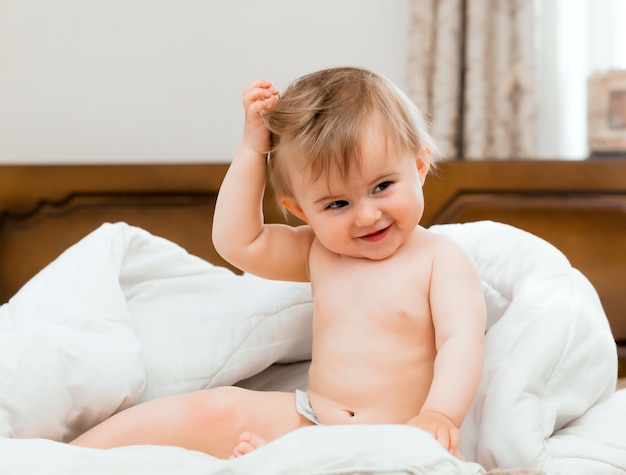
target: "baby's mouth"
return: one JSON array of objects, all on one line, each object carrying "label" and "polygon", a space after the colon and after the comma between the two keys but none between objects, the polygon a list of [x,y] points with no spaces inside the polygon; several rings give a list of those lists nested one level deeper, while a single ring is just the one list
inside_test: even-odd
[{"label": "baby's mouth", "polygon": [[384,238],[388,232],[391,226],[391,225],[388,226],[378,231],[360,237],[360,239],[370,242],[376,242]]}]

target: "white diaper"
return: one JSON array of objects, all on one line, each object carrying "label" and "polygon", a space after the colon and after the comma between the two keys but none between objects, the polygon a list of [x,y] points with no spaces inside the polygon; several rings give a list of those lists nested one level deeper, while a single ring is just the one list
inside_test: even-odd
[{"label": "white diaper", "polygon": [[300,390],[295,390],[296,398],[296,408],[297,412],[315,424],[320,425],[321,423],[317,417],[312,407],[311,407],[307,392]]}]

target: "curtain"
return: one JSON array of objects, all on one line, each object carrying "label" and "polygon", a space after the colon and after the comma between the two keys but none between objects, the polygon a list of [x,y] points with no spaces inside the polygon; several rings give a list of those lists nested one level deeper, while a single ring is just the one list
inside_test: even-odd
[{"label": "curtain", "polygon": [[535,155],[535,127],[536,113],[533,63],[534,59],[533,0],[410,0],[410,28],[407,92],[430,121],[433,134],[439,145],[440,156],[449,159],[494,159],[527,158]]}]

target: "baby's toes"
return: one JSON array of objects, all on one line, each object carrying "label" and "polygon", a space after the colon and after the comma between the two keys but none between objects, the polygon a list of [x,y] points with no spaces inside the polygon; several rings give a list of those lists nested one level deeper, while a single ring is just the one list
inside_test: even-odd
[{"label": "baby's toes", "polygon": [[247,454],[255,450],[254,446],[248,442],[244,441],[240,441],[233,451],[231,458],[234,458],[242,456]]},{"label": "baby's toes", "polygon": [[233,457],[238,457],[249,453],[261,447],[267,443],[267,441],[257,434],[253,432],[245,432],[240,435],[239,441],[233,452]]},{"label": "baby's toes", "polygon": [[257,449],[261,447],[267,443],[266,440],[256,433],[252,432],[245,432],[241,434],[240,439],[239,438],[240,443],[245,443],[253,449]]}]

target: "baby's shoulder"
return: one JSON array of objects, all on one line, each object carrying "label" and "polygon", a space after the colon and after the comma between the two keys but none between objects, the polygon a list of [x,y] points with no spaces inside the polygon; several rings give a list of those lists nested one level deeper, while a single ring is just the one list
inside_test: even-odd
[{"label": "baby's shoulder", "polygon": [[415,230],[414,234],[419,241],[430,244],[434,246],[440,246],[444,248],[449,247],[456,247],[461,248],[460,244],[455,240],[446,235],[432,231],[428,229],[421,226],[418,226]]},{"label": "baby's shoulder", "polygon": [[448,258],[462,256],[466,256],[467,254],[463,246],[451,237],[427,229],[420,226],[416,230],[417,242],[422,251],[427,250],[431,252],[433,258]]}]

